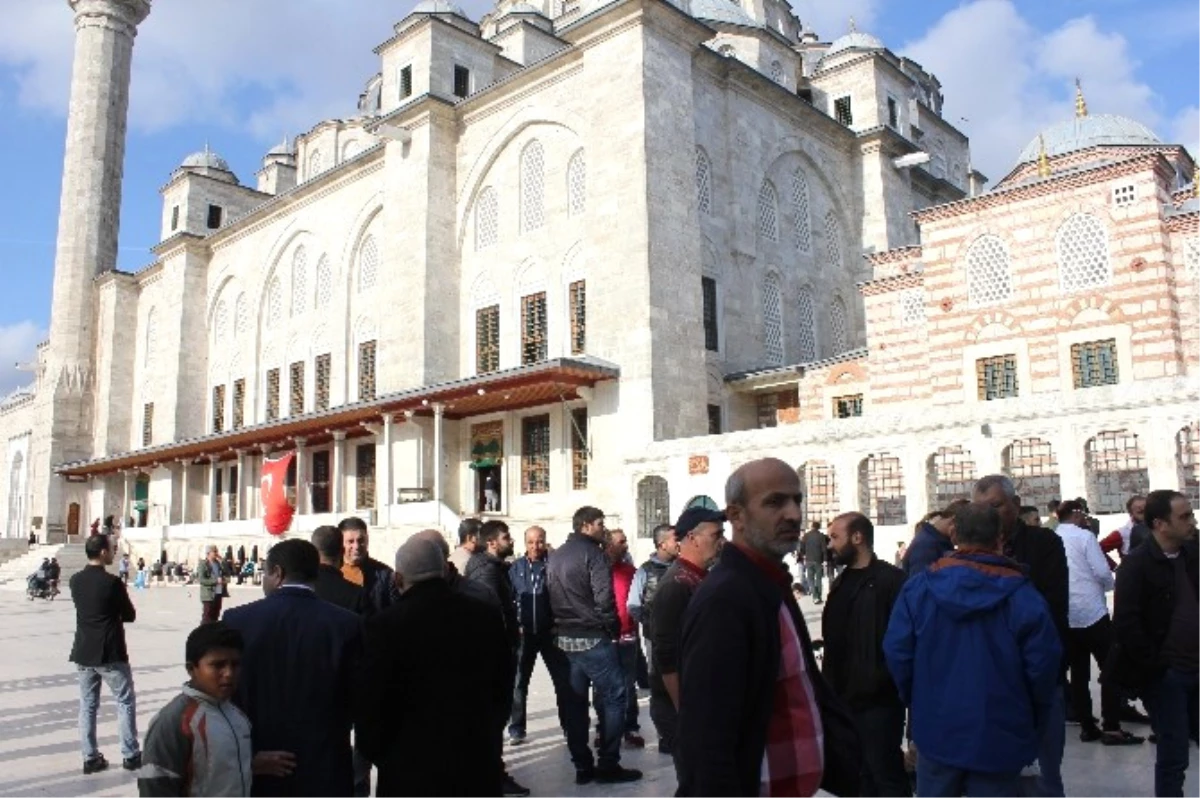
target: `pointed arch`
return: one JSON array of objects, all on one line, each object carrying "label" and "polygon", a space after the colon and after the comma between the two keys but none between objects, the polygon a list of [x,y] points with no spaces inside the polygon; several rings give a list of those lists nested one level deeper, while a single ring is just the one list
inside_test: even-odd
[{"label": "pointed arch", "polygon": [[845,302],[840,295],[835,295],[830,307],[830,356],[838,355],[848,350],[849,346],[849,316]]},{"label": "pointed arch", "polygon": [[765,239],[774,242],[778,240],[778,201],[777,192],[772,182],[768,179],[763,181],[758,194],[757,211],[757,227],[759,235]]},{"label": "pointed arch", "polygon": [[302,315],[307,309],[307,252],[304,244],[299,244],[293,252],[291,276],[291,300],[290,311],[292,316]]},{"label": "pointed arch", "polygon": [[571,158],[568,164],[567,177],[568,216],[577,216],[583,214],[586,209],[586,163],[583,149],[579,149]]}]

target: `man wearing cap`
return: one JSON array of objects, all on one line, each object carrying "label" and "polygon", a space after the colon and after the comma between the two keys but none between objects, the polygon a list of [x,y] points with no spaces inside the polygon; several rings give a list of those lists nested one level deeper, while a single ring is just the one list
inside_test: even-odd
[{"label": "man wearing cap", "polygon": [[673,755],[678,719],[679,691],[679,657],[683,615],[694,592],[718,556],[724,543],[724,514],[700,507],[684,510],[675,526],[678,554],[659,582],[649,625],[652,634],[650,650],[652,655],[650,713],[659,734],[659,753]]}]

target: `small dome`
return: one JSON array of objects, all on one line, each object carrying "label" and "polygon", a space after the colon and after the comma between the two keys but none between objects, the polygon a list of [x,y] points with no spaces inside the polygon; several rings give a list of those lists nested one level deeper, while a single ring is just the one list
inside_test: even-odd
[{"label": "small dome", "polygon": [[274,146],[268,151],[267,156],[283,156],[290,157],[295,155],[294,149],[288,137],[285,137],[281,143]]},{"label": "small dome", "polygon": [[763,27],[750,16],[741,6],[732,0],[693,0],[690,4],[690,14],[698,20],[724,23],[746,27]]},{"label": "small dome", "polygon": [[464,10],[459,6],[445,0],[423,0],[416,5],[411,13],[416,14],[438,14],[443,13],[456,15],[466,19],[470,19]]},{"label": "small dome", "polygon": [[517,2],[505,11],[505,15],[518,14],[536,14],[544,16],[542,11],[529,3],[521,2]]},{"label": "small dome", "polygon": [[186,157],[181,164],[181,168],[203,168],[217,170],[227,172],[232,172],[227,162],[217,154],[206,148],[205,150],[196,152]]},{"label": "small dome", "polygon": [[1018,162],[1032,162],[1038,160],[1043,140],[1047,156],[1051,157],[1097,146],[1114,146],[1131,145],[1138,146],[1162,144],[1161,140],[1145,125],[1126,117],[1109,114],[1096,114],[1073,118],[1053,125],[1032,139],[1021,152]]},{"label": "small dome", "polygon": [[835,40],[822,58],[828,58],[843,52],[854,50],[868,51],[885,49],[885,45],[879,38],[868,33],[856,30],[851,31]]}]

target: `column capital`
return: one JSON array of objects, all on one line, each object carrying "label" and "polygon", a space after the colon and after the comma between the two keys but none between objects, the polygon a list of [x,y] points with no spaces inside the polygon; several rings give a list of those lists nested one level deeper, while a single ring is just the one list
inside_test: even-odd
[{"label": "column capital", "polygon": [[444,404],[439,402],[435,402],[430,405],[436,418],[439,418],[443,416],[445,408]]},{"label": "column capital", "polygon": [[270,454],[274,447],[273,444],[265,444],[259,444],[258,447],[261,453],[264,457]]},{"label": "column capital", "polygon": [[236,449],[236,455],[239,462],[252,453],[252,450],[246,449]]},{"label": "column capital", "polygon": [[333,430],[331,434],[334,440],[340,442],[345,440],[347,436],[346,430]]},{"label": "column capital", "polygon": [[292,439],[296,449],[299,450],[303,449],[306,443],[307,438],[302,436],[297,436]]}]

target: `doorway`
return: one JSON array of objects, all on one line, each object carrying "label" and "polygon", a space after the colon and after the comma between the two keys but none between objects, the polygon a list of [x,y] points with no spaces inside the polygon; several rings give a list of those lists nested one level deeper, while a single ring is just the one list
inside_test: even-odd
[{"label": "doorway", "polygon": [[478,465],[474,467],[476,474],[476,513],[501,513],[503,505],[503,498],[501,471],[499,463],[491,465]]},{"label": "doorway", "polygon": [[80,516],[81,511],[80,504],[74,502],[69,504],[67,520],[67,535],[74,536],[79,534]]},{"label": "doorway", "polygon": [[311,510],[312,513],[328,513],[330,509],[330,451],[317,451],[312,454]]}]

